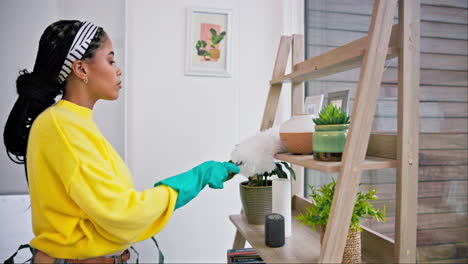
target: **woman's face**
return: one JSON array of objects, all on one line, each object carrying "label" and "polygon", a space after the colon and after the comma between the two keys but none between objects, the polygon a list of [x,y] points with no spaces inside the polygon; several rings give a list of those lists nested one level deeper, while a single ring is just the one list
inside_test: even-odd
[{"label": "woman's face", "polygon": [[94,56],[86,61],[87,67],[89,71],[87,74],[88,80],[87,88],[90,95],[97,99],[114,100],[119,97],[119,91],[122,87],[120,77],[122,73],[120,69],[116,64],[114,58],[114,53],[112,45],[112,42],[109,37],[105,37],[105,41],[101,45],[96,51]]}]

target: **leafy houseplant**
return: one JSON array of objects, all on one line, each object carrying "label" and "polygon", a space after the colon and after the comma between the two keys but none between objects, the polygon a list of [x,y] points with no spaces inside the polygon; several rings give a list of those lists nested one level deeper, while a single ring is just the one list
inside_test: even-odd
[{"label": "leafy houseplant", "polygon": [[275,175],[279,178],[287,179],[288,177],[287,173],[284,171],[282,165],[288,170],[294,180],[296,179],[295,173],[289,165],[288,163],[284,162],[275,162],[275,164],[276,168],[270,172],[266,172],[260,175],[256,174],[258,175],[249,176],[247,185],[250,186],[266,186],[271,185],[271,180],[267,180],[269,179],[267,178]]},{"label": "leafy houseplant", "polygon": [[226,34],[226,32],[224,31],[219,34],[218,35],[216,31],[214,28],[210,28],[210,32],[212,36],[211,35],[210,44],[211,48],[209,52],[210,53],[210,57],[214,59],[218,59],[220,56],[219,48],[218,50],[216,47],[224,38]]},{"label": "leafy houseplant", "polygon": [[274,154],[283,152],[286,150],[281,141],[279,133],[279,126],[261,131],[255,135],[244,139],[235,147],[231,154],[231,161],[240,167],[240,174],[247,177],[248,181],[240,182],[239,185],[240,194],[243,210],[243,216],[247,217],[247,222],[251,224],[264,224],[265,216],[272,212],[272,191],[274,181],[267,179],[275,175],[282,181],[287,181],[288,176],[287,171],[295,180],[295,174],[288,163],[284,162],[277,162]]},{"label": "leafy houseplant", "polygon": [[[358,191],[349,229],[349,233],[342,262],[346,263],[350,261],[353,263],[360,262],[360,233],[362,230],[360,226],[361,221],[365,218],[373,218],[379,221],[386,221],[385,216],[386,209],[384,207],[383,211],[374,208],[370,202],[378,199],[376,195],[377,190],[368,188],[368,192]],[[323,238],[324,232],[328,221],[336,185],[336,183],[333,179],[330,184],[322,185],[319,189],[309,185],[311,192],[310,196],[313,201],[313,206],[308,208],[306,213],[299,214],[296,218],[304,224],[310,226],[315,230],[319,226],[321,229],[321,241]]]},{"label": "leafy houseplant", "polygon": [[[287,162],[275,162],[275,164],[276,168],[270,172],[266,172],[260,175],[259,174],[251,176],[248,177],[248,180],[247,185],[250,186],[266,186],[271,185],[271,180],[267,180],[269,179],[267,178],[275,175],[279,178],[287,179],[288,177],[287,173],[284,170],[282,166],[284,166],[289,172],[291,176],[294,180],[296,180],[296,176],[294,171]],[[227,177],[226,181],[232,179],[236,174],[229,172],[228,179]],[[234,163],[231,159],[229,162],[239,166],[243,164],[241,163]]]},{"label": "leafy houseplant", "polygon": [[350,117],[340,108],[330,103],[330,104],[321,111],[318,118],[312,120],[316,124],[313,139],[314,159],[324,161],[337,161],[341,160],[342,153],[344,149],[345,144],[350,121]]},{"label": "leafy houseplant", "polygon": [[295,173],[287,162],[275,162],[275,167],[272,171],[254,175],[248,177],[248,181],[245,181],[240,184],[240,193],[244,214],[249,224],[264,224],[265,215],[272,213],[272,181],[267,178],[275,175],[279,178],[285,179],[289,178],[283,166],[287,169],[294,180],[296,179]]},{"label": "leafy houseplant", "polygon": [[195,47],[197,51],[197,55],[200,56],[204,56],[207,51],[200,48],[205,48],[207,44],[204,40],[198,40],[195,46]]}]

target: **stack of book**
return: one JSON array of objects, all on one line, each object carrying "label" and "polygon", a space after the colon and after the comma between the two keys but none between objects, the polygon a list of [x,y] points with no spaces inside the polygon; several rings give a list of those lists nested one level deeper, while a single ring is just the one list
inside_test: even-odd
[{"label": "stack of book", "polygon": [[250,263],[265,263],[260,256],[256,251],[254,248],[241,248],[239,249],[228,249],[227,252],[227,263],[241,263],[245,264]]}]

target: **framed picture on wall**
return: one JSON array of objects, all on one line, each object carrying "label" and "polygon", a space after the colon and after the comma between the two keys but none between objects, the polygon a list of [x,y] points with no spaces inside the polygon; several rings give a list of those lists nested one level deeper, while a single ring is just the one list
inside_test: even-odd
[{"label": "framed picture on wall", "polygon": [[338,107],[342,107],[340,108],[347,113],[348,113],[348,106],[349,94],[349,90],[344,90],[342,91],[328,93],[328,98],[327,105],[329,105],[331,103],[336,106]]},{"label": "framed picture on wall", "polygon": [[192,7],[187,9],[187,26],[186,49],[186,60],[185,75],[206,76],[231,77],[231,56],[232,44],[231,46],[232,35],[231,24],[232,10],[225,9],[199,8]]},{"label": "framed picture on wall", "polygon": [[322,93],[321,95],[311,96],[307,96],[305,100],[304,107],[304,113],[307,114],[313,115],[314,117],[318,117],[320,112],[322,108],[324,96]]}]

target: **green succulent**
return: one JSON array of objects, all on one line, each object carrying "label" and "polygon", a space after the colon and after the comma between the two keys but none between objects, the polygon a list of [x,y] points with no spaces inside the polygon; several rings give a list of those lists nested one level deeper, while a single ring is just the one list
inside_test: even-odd
[{"label": "green succulent", "polygon": [[336,106],[331,103],[328,106],[321,110],[321,111],[318,118],[313,119],[313,122],[317,125],[325,125],[344,124],[349,124],[350,120],[350,118],[345,111],[344,111],[339,107]]},{"label": "green succulent", "polygon": [[[309,185],[311,191],[311,195],[309,195],[314,203],[312,207],[306,208],[307,212],[299,215],[296,218],[304,224],[310,226],[315,230],[317,226],[326,226],[327,224],[331,208],[336,185],[336,183],[333,179],[330,184],[323,185],[319,188]],[[360,225],[361,221],[365,218],[374,218],[379,221],[386,221],[385,215],[386,211],[385,205],[382,211],[373,207],[370,201],[377,200],[377,195],[376,197],[377,190],[368,188],[368,192],[358,191],[349,229],[352,231],[362,231]]]},{"label": "green succulent", "polygon": [[226,32],[224,31],[219,34],[217,34],[216,30],[212,28],[210,28],[210,31],[212,35],[211,40],[210,39],[211,45],[209,45],[213,48],[215,48],[218,43],[222,41],[226,34]]}]

